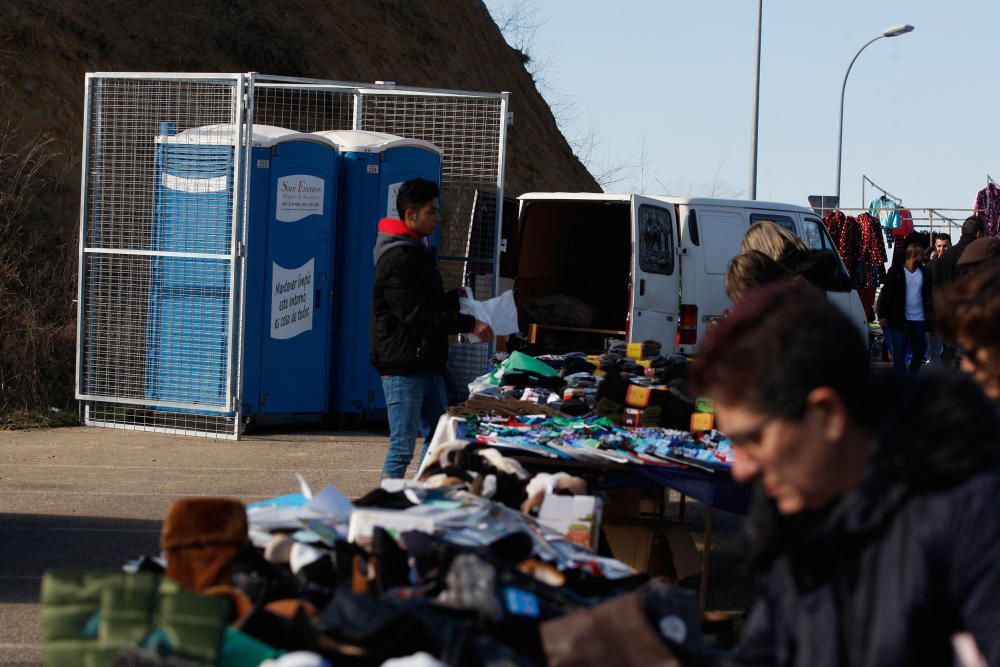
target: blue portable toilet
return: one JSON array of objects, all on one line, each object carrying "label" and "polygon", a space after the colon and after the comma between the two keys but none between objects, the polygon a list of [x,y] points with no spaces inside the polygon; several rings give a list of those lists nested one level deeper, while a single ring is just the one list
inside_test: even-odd
[{"label": "blue portable toilet", "polygon": [[147,327],[150,339],[147,361],[146,398],[182,404],[226,405],[231,372],[227,364],[227,349],[236,343],[231,331],[232,323],[243,319],[241,415],[250,420],[274,422],[298,420],[308,415],[319,419],[329,411],[334,251],[339,175],[336,147],[324,137],[263,125],[253,126],[246,206],[245,295],[243,310],[230,319],[230,254],[232,250],[234,155],[232,125],[205,126],[175,133],[172,124],[164,123],[156,140],[154,219],[154,249],[179,254],[155,257]]},{"label": "blue portable toilet", "polygon": [[[384,217],[399,218],[395,206],[399,186],[408,179],[419,177],[441,184],[442,150],[429,142],[377,132],[347,130],[316,133],[338,147],[341,159],[339,220],[337,235],[337,271],[336,338],[333,358],[331,413],[343,415],[362,415],[386,409],[380,378],[371,365],[368,329],[374,276],[373,251],[377,234],[377,222]],[[430,241],[436,243],[437,233]]]}]

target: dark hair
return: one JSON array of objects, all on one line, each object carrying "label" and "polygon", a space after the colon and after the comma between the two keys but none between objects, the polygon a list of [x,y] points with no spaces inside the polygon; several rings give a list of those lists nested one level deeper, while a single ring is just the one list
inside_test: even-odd
[{"label": "dark hair", "polygon": [[724,402],[743,405],[751,410],[778,417],[797,418],[803,414],[807,394],[816,387],[830,387],[838,394],[853,419],[860,425],[869,426],[875,417],[866,396],[870,375],[867,345],[853,323],[827,300],[823,292],[811,286],[777,283],[752,290],[709,331],[696,356],[692,371],[692,381],[695,391]]},{"label": "dark hair", "polygon": [[406,181],[401,185],[396,198],[396,209],[400,219],[405,219],[405,210],[419,208],[428,202],[439,197],[439,188],[435,182],[421,178],[415,178]]},{"label": "dark hair", "polygon": [[932,236],[932,243],[938,240],[942,240],[947,241],[949,245],[952,243],[950,234],[946,233],[934,233]]},{"label": "dark hair", "polygon": [[922,258],[926,257],[928,249],[927,247],[916,243],[912,243],[905,246],[905,254],[907,259],[913,257]]},{"label": "dark hair", "polygon": [[985,232],[985,222],[983,218],[976,215],[974,215],[967,218],[962,225],[962,235],[966,236]]}]

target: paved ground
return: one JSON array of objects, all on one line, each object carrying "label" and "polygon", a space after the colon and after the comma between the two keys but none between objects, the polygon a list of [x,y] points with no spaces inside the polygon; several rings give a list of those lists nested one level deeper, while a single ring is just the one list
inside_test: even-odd
[{"label": "paved ground", "polygon": [[[191,495],[225,495],[249,502],[297,491],[296,472],[300,472],[315,490],[332,483],[349,497],[358,497],[375,486],[388,441],[384,432],[276,433],[250,436],[238,442],[83,427],[0,433],[0,665],[42,665],[39,590],[42,573],[49,568],[115,568],[138,555],[158,553],[161,521],[173,499]],[[735,547],[738,519],[716,512],[710,608],[736,609],[746,603],[747,587],[738,570]],[[688,503],[688,522],[698,542],[704,518],[697,503]],[[685,583],[697,588],[697,580]]]}]

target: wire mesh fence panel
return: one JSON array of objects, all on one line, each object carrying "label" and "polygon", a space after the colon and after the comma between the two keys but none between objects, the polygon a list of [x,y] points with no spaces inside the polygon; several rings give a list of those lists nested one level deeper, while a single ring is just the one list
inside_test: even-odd
[{"label": "wire mesh fence panel", "polygon": [[138,431],[145,431],[217,438],[222,439],[233,439],[237,437],[232,416],[179,410],[166,410],[162,408],[151,408],[135,405],[94,401],[89,401],[84,404],[84,420],[87,425]]},{"label": "wire mesh fence panel", "polygon": [[87,401],[87,419],[101,424],[235,435],[236,423],[231,378],[238,355],[233,346],[235,249],[240,230],[236,220],[241,136],[239,101],[242,96],[241,78],[94,76],[88,77],[81,241],[78,372],[77,396]]},{"label": "wire mesh fence panel", "polygon": [[[469,258],[474,258],[478,267],[487,267],[491,277],[495,251],[496,223],[496,201],[500,188],[498,168],[503,158],[503,126],[505,113],[502,99],[496,96],[482,97],[420,94],[405,94],[363,91],[360,129],[382,132],[431,142],[443,151],[442,178],[442,213],[444,221],[441,226],[439,251],[442,258],[442,274],[447,288],[467,284],[475,287],[475,276],[468,276]],[[489,292],[481,296],[492,296],[492,280]]]},{"label": "wire mesh fence panel", "polygon": [[271,125],[299,132],[310,132],[344,130],[353,128],[355,94],[352,89],[340,90],[310,86],[295,87],[291,84],[259,84],[254,87],[253,118],[255,124]]},{"label": "wire mesh fence panel", "polygon": [[[440,270],[446,289],[461,286],[471,286],[477,299],[486,299],[495,295],[497,219],[497,201],[502,195],[502,182],[499,168],[504,158],[504,126],[506,115],[504,100],[497,96],[466,96],[373,92],[365,90],[362,96],[360,127],[366,130],[382,132],[431,142],[443,150],[442,179],[442,222],[439,241]],[[456,381],[462,386],[486,370],[492,351],[492,345],[454,343],[448,366]]]}]

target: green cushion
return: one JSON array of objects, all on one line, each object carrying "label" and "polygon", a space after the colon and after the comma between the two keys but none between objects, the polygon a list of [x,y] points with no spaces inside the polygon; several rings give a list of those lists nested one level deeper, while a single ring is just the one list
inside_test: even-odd
[{"label": "green cushion", "polygon": [[[122,648],[142,645],[164,654],[175,655],[214,665],[219,658],[223,635],[230,610],[230,601],[225,598],[184,592],[176,582],[163,579],[157,574],[145,572],[130,574],[118,571],[52,571],[44,573],[42,587],[42,612],[45,664],[49,667],[110,667]],[[96,637],[91,629],[97,619]]]}]

